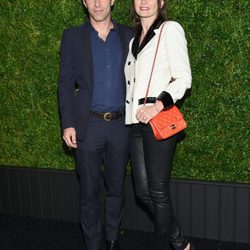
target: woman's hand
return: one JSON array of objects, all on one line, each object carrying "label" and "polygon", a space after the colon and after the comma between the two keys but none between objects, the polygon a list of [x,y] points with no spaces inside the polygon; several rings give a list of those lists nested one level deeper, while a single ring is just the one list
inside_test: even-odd
[{"label": "woman's hand", "polygon": [[138,121],[146,124],[155,116],[161,111],[164,107],[162,103],[162,102],[157,100],[154,105],[150,106],[145,106],[138,108],[137,112],[136,113],[136,117]]}]

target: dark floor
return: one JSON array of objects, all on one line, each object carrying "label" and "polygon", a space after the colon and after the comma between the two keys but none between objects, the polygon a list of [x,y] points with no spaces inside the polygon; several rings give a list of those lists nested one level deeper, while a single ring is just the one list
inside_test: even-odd
[{"label": "dark floor", "polygon": [[[63,222],[45,219],[40,219],[12,216],[0,215],[0,250],[80,250],[84,249],[80,227],[78,223],[68,222]],[[152,233],[141,232],[128,230],[121,230],[120,241],[123,250],[152,250],[151,244],[153,236]],[[197,250],[250,250],[250,245],[224,242],[220,242],[212,240],[198,239],[192,239],[195,245]]]}]

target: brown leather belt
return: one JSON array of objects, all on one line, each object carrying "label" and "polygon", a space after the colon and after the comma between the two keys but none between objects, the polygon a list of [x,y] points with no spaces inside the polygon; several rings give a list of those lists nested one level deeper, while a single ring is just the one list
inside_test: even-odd
[{"label": "brown leather belt", "polygon": [[110,121],[113,120],[118,119],[124,116],[124,112],[123,111],[109,112],[104,112],[90,111],[90,115],[94,117],[96,117],[102,119],[106,121]]}]

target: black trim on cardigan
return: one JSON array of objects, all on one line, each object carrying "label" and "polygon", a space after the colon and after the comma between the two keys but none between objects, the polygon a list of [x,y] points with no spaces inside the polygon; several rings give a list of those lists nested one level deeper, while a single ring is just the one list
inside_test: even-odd
[{"label": "black trim on cardigan", "polygon": [[172,107],[174,104],[174,102],[171,96],[168,92],[164,91],[162,91],[160,95],[157,98],[157,100],[161,101],[163,103],[164,109],[168,109]]},{"label": "black trim on cardigan", "polygon": [[158,29],[163,22],[166,21],[162,18],[160,17],[156,19],[147,32],[147,33],[144,38],[141,44],[140,43],[140,39],[142,31],[142,27],[137,31],[132,45],[132,53],[135,59],[137,59],[137,56],[140,52],[154,36],[155,34],[154,29]]},{"label": "black trim on cardigan", "polygon": [[[147,97],[146,103],[155,103],[156,101],[156,97]],[[144,104],[145,98],[142,98],[138,100],[138,105],[140,105]]]}]

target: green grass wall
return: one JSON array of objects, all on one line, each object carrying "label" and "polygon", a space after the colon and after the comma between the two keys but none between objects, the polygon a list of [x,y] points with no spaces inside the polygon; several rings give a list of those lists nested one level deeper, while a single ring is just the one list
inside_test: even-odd
[{"label": "green grass wall", "polygon": [[[233,182],[249,182],[250,177],[249,151],[249,26],[249,0],[169,0],[169,19],[180,21],[186,32],[192,69],[193,81],[191,94],[184,103],[182,110],[188,122],[187,137],[178,145],[174,162],[173,177],[209,180],[217,180]],[[64,28],[80,24],[86,20],[80,0],[48,0],[44,1],[24,0],[1,0],[0,5],[0,117],[1,124],[0,133],[0,165],[35,167],[63,169],[74,169],[74,161],[70,151],[64,148],[61,138],[57,99],[57,86],[60,40]],[[116,0],[113,16],[115,20],[130,25],[131,21],[129,17],[130,0]]]}]

